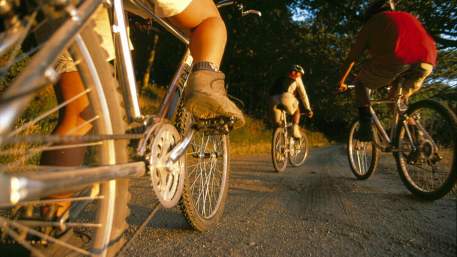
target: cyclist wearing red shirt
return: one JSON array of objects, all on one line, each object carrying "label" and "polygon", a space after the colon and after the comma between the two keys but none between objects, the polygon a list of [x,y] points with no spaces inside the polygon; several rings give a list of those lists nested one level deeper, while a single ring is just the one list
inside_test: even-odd
[{"label": "cyclist wearing red shirt", "polygon": [[341,69],[343,75],[339,83],[339,91],[345,91],[347,87],[345,81],[356,60],[367,50],[370,57],[368,61],[363,63],[355,84],[356,88],[357,102],[359,109],[359,116],[360,126],[358,139],[362,141],[371,141],[371,117],[369,109],[370,105],[368,89],[377,89],[388,85],[395,80],[398,75],[408,70],[413,71],[402,86],[406,89],[403,96],[405,100],[415,92],[420,89],[424,81],[431,73],[436,64],[437,52],[434,41],[417,18],[409,13],[395,10],[394,0],[373,0],[369,6],[366,13],[367,22],[359,33],[357,39],[343,65]]}]

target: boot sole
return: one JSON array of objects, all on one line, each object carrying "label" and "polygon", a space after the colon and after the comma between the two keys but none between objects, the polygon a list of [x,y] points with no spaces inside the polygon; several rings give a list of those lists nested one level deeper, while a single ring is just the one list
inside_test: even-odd
[{"label": "boot sole", "polygon": [[219,117],[221,116],[226,117],[234,117],[235,121],[234,128],[239,128],[243,126],[245,122],[243,117],[240,118],[238,114],[233,113],[225,111],[223,107],[218,104],[214,104],[214,99],[206,95],[202,94],[194,95],[189,97],[190,99],[186,101],[185,105],[186,109],[192,113],[196,118],[201,119],[207,119]]}]

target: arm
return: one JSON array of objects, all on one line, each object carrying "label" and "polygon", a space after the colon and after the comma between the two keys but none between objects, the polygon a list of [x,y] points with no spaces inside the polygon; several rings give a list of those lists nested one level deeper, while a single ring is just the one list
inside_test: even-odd
[{"label": "arm", "polygon": [[297,86],[296,91],[297,89],[301,99],[301,100],[305,107],[305,111],[307,112],[307,116],[312,118],[313,114],[310,104],[309,99],[306,92],[304,85],[301,78],[297,78],[296,80]]},{"label": "arm", "polygon": [[357,37],[356,41],[352,47],[346,59],[340,69],[340,76],[341,78],[339,82],[338,91],[342,92],[347,90],[347,86],[345,82],[356,61],[363,53],[368,46],[369,31],[372,31],[372,22],[368,22],[362,29],[359,33]]}]

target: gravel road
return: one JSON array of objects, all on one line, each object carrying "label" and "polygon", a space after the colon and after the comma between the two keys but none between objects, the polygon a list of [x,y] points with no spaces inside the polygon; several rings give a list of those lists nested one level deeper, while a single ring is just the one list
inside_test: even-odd
[{"label": "gravel road", "polygon": [[[356,181],[349,169],[344,148],[338,145],[325,148],[312,149],[309,158],[301,168],[289,168],[283,173],[274,173],[269,155],[234,157],[232,163],[231,189],[222,222],[212,230],[202,233],[193,231],[176,208],[167,210],[161,209],[138,237],[122,255],[126,257],[169,256],[336,256],[422,256],[426,257],[443,256],[457,257],[456,220],[457,201],[455,195],[433,202],[426,202],[415,199],[403,186],[397,174],[391,155],[382,156],[381,164],[374,176],[366,181]],[[132,213],[129,221],[131,225],[130,232],[134,231],[151,211],[155,203],[147,178],[133,180],[132,190],[133,194]]]}]

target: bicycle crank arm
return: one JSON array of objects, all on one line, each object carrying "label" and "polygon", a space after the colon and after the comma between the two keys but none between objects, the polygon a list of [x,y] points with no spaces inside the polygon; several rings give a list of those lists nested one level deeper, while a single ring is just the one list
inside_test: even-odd
[{"label": "bicycle crank arm", "polygon": [[170,151],[169,156],[169,160],[174,163],[175,162],[185,153],[188,147],[189,146],[195,132],[194,128],[193,130],[192,128],[181,141]]},{"label": "bicycle crank arm", "polygon": [[71,168],[55,172],[50,171],[32,172],[25,175],[10,175],[0,174],[0,207],[13,205],[21,201],[28,200],[37,200],[53,194],[69,192],[97,183],[105,182],[111,180],[124,178],[132,176],[142,176],[145,172],[145,167],[144,162],[137,162],[133,163],[121,164],[87,168]]}]

